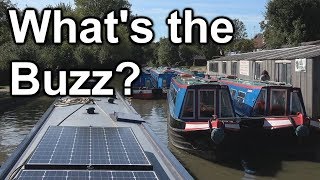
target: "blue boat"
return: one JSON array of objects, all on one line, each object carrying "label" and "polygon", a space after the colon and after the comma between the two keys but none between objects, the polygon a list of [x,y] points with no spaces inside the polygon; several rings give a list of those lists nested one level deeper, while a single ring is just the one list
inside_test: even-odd
[{"label": "blue boat", "polygon": [[142,69],[142,70],[139,76],[132,84],[132,98],[137,99],[143,99],[148,100],[160,98],[162,97],[162,89],[158,88],[156,88],[152,82],[153,81],[150,73],[149,69]]},{"label": "blue boat", "polygon": [[[168,95],[168,101],[170,113],[168,120],[168,125],[169,139],[172,144],[177,147],[204,158],[215,161],[223,160],[230,157],[239,157],[245,160],[252,154],[267,152],[271,151],[276,153],[283,152],[308,151],[314,149],[315,141],[317,136],[313,128],[319,129],[320,123],[307,117],[305,111],[301,93],[299,88],[294,88],[288,85],[271,84],[256,82],[249,84],[245,81],[224,79],[220,80],[209,77],[203,78],[197,78],[188,74],[183,74],[173,78]],[[300,140],[309,146],[297,146]],[[284,99],[280,99],[281,95]]]},{"label": "blue boat", "polygon": [[[208,79],[194,77],[189,74],[182,74],[172,79],[169,92],[168,93],[168,100],[170,115],[168,118],[168,130],[170,142],[177,147],[204,158],[212,160],[216,160],[220,158],[219,155],[225,148],[222,142],[224,138],[224,134],[226,134],[233,130],[234,124],[235,113],[233,108],[228,86],[216,81],[212,81]],[[225,122],[223,124],[222,118]]]},{"label": "blue boat", "polygon": [[167,91],[169,88],[171,81],[172,78],[176,76],[177,76],[178,73],[170,68],[165,67],[162,67],[158,68],[152,68],[151,67],[150,72],[152,79],[152,83],[155,88],[162,89],[162,97],[165,98],[166,96]]},{"label": "blue boat", "polygon": [[252,129],[256,131],[254,135],[257,145],[266,149],[279,150],[275,147],[280,147],[285,151],[290,150],[290,152],[301,149],[297,148],[297,144],[305,143],[312,147],[315,143],[318,135],[315,131],[320,129],[319,122],[307,116],[300,88],[293,87],[292,85],[276,82],[254,81],[250,81],[235,79],[222,78],[220,82],[228,85],[231,95],[236,114],[243,119],[249,119],[247,126],[251,125]]}]

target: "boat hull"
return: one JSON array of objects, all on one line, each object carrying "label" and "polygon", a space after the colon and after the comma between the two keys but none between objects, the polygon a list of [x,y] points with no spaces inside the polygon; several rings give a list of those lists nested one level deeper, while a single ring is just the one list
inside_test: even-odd
[{"label": "boat hull", "polygon": [[272,156],[281,155],[296,155],[297,158],[299,154],[303,156],[307,155],[317,155],[317,151],[319,151],[319,134],[315,132],[311,132],[310,136],[303,138],[299,138],[295,136],[293,128],[284,128],[275,130],[265,129],[243,129],[240,131],[234,131],[225,129],[225,136],[223,142],[219,144],[215,144],[211,139],[211,134],[209,129],[207,130],[185,131],[183,128],[184,122],[175,119],[171,116],[169,116],[168,123],[168,128],[169,140],[174,146],[178,148],[205,159],[213,161],[219,161],[233,159],[249,159],[256,156],[261,156],[261,154]]},{"label": "boat hull", "polygon": [[158,99],[162,99],[166,98],[166,94],[161,90],[163,89],[134,89],[132,93],[132,98],[136,99],[149,100]]}]

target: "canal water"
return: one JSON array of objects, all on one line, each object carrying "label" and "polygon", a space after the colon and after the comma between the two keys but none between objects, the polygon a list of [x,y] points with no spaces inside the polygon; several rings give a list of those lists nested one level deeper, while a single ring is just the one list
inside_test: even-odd
[{"label": "canal water", "polygon": [[[198,179],[286,179],[290,180],[295,179],[319,179],[320,175],[320,163],[313,162],[305,160],[292,160],[270,159],[265,162],[260,162],[267,164],[265,169],[263,169],[263,174],[259,176],[252,176],[244,174],[238,162],[234,162],[225,164],[219,164],[208,161],[189,154],[181,150],[175,148],[168,142],[167,129],[167,113],[168,107],[165,100],[155,100],[151,101],[137,100],[132,100],[131,103],[133,106],[143,117],[164,144],[170,147],[170,149],[193,176]],[[43,96],[28,100],[25,105],[19,106],[4,112],[0,112],[0,164],[4,162],[35,124],[52,102],[54,99]]]}]

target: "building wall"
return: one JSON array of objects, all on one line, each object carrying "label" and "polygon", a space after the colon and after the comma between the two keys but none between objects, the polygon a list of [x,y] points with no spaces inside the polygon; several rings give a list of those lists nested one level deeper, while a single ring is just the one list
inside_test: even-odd
[{"label": "building wall", "polygon": [[[291,60],[291,84],[295,87],[300,87],[304,101],[306,109],[307,115],[314,117],[320,117],[320,80],[316,78],[320,78],[320,57],[319,56],[317,62],[312,59],[307,59],[306,72],[295,72],[295,60]],[[276,70],[276,60],[266,60],[261,62],[261,72],[266,69],[269,73],[271,81],[277,81],[276,77],[278,73]],[[249,76],[243,75],[240,74],[239,70],[240,64],[238,60],[237,73],[237,77],[241,79],[250,80],[254,80],[254,71],[255,65],[254,61],[249,61]],[[209,71],[206,73],[213,74],[217,75],[218,74],[222,75],[222,61],[214,61],[219,63],[219,73],[213,73]],[[227,75],[231,75],[231,61],[227,61]],[[319,69],[319,71],[313,71],[313,69]],[[208,65],[211,61],[208,61]],[[278,61],[283,61],[282,59]]]},{"label": "building wall", "polygon": [[314,77],[312,81],[313,81],[313,95],[312,93],[311,97],[313,101],[312,105],[313,109],[313,115],[314,117],[319,119],[320,117],[320,57],[318,57],[314,59],[313,64],[313,72],[312,76]]}]

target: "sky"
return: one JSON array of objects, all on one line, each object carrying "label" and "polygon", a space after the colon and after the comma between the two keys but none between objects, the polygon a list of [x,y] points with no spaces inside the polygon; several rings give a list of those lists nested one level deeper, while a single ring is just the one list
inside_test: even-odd
[{"label": "sky", "polygon": [[[192,8],[196,16],[201,16],[205,18],[210,22],[217,16],[226,16],[232,19],[237,18],[244,22],[246,26],[248,37],[251,38],[256,34],[260,32],[260,27],[259,23],[264,19],[264,15],[266,4],[269,0],[128,0],[132,5],[133,14],[150,17],[153,20],[156,39],[159,39],[161,37],[168,37],[168,28],[165,22],[170,12],[177,9],[180,10],[180,14],[182,14],[182,10],[186,8]],[[33,7],[39,10],[43,8],[48,4],[52,5],[56,5],[60,2],[69,3],[73,6],[73,0],[11,0],[11,2],[15,4],[22,9],[26,7]]]}]

